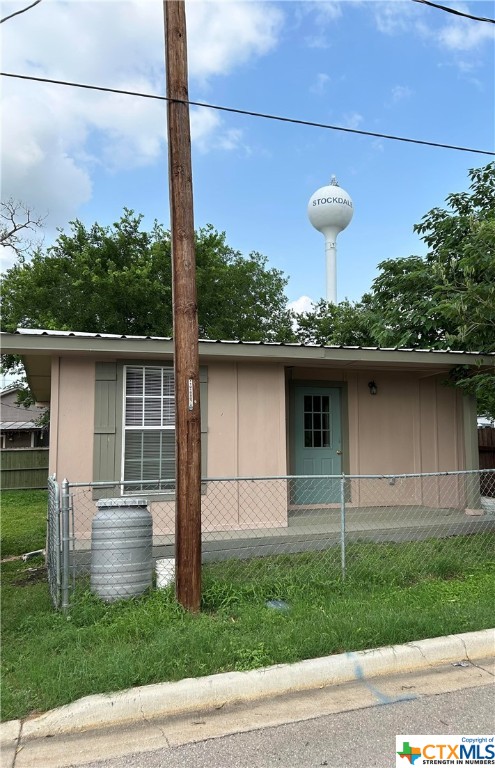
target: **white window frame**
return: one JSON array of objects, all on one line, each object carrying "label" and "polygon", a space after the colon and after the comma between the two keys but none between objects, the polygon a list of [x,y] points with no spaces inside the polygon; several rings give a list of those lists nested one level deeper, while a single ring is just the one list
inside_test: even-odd
[{"label": "white window frame", "polygon": [[[141,480],[130,485],[126,484],[134,481],[125,481],[125,463],[127,435],[132,432],[137,432],[141,433],[154,431],[162,433],[167,431],[173,433],[175,438],[175,401],[174,370],[172,365],[158,365],[138,363],[130,363],[123,366],[122,431],[121,471],[122,495],[132,495],[149,493],[171,496],[175,495],[175,455],[174,459],[174,478],[158,477],[148,481],[142,479],[144,462],[141,462]],[[142,424],[138,425],[127,425],[128,379],[128,372],[131,368],[141,370],[143,378],[143,388],[142,399],[143,403]],[[147,399],[144,385],[146,370],[160,371],[161,377],[161,391],[159,396],[149,396],[153,399],[160,400],[160,425],[145,425],[145,404]],[[172,404],[173,424],[164,424],[164,404],[167,399]],[[164,395],[165,375],[171,380],[173,395]],[[163,488],[163,481],[168,481]],[[162,457],[158,457],[160,465]],[[173,479],[173,486],[169,484]]]}]

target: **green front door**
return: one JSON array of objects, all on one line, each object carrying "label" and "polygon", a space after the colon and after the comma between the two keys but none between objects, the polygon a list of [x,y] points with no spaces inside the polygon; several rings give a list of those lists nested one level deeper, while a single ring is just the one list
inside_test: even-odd
[{"label": "green front door", "polygon": [[[294,400],[295,411],[294,430],[294,439],[295,475],[340,475],[342,470],[341,403],[341,390],[336,387],[308,386],[296,386]],[[305,479],[295,480],[291,502],[295,504],[319,504],[339,501],[339,479],[330,480],[321,478]]]}]

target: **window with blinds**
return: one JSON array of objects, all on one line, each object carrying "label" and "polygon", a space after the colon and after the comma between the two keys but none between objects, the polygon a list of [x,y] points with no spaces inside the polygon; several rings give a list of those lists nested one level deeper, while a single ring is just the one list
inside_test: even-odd
[{"label": "window with blinds", "polygon": [[124,488],[127,493],[145,490],[171,491],[175,490],[175,409],[174,376],[172,367],[125,365],[123,460],[123,482],[131,483]]}]

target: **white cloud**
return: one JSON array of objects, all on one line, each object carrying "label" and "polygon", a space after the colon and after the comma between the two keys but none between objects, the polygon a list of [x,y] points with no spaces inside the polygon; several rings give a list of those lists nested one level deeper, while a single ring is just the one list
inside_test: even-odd
[{"label": "white cloud", "polygon": [[320,95],[324,93],[329,82],[330,82],[330,78],[328,74],[324,73],[318,73],[315,81],[311,87],[310,85],[310,92],[317,95]]},{"label": "white cloud", "polygon": [[346,128],[357,129],[364,119],[362,115],[356,112],[345,113],[341,121],[341,125]]},{"label": "white cloud", "polygon": [[[348,10],[346,6],[359,7],[365,9],[370,13],[379,32],[391,36],[403,35],[414,36],[429,43],[433,43],[446,52],[462,52],[476,54],[483,43],[494,39],[495,31],[493,25],[475,22],[441,12],[416,3],[412,3],[405,0],[348,0],[321,2],[306,1],[301,4],[296,14],[300,19],[313,15],[315,31],[305,37],[306,46],[313,48],[326,48],[331,46],[327,30]],[[469,13],[470,9],[468,5],[462,2],[456,2],[451,6],[455,9]],[[457,61],[460,68],[466,63]]]},{"label": "white cloud", "polygon": [[190,115],[191,135],[193,144],[203,153],[215,150],[232,151],[241,148],[246,149],[242,142],[243,136],[242,130],[238,129],[224,129],[218,112],[204,108],[191,109]]},{"label": "white cloud", "polygon": [[384,34],[393,35],[404,32],[410,31],[417,13],[416,9],[410,3],[385,0],[379,0],[379,1],[367,4],[372,10],[377,29]]},{"label": "white cloud", "polygon": [[[163,156],[166,137],[166,105],[162,102],[52,85],[4,79],[2,119],[2,195],[23,200],[41,214],[48,212],[47,226],[64,225],[91,196],[93,172],[100,167],[112,172],[151,164]],[[69,2],[46,0],[42,4],[8,22],[2,30],[4,71],[152,93],[165,93],[163,11],[162,0],[73,0]],[[204,88],[211,78],[229,74],[232,70],[270,51],[277,43],[283,19],[281,10],[270,4],[213,0],[209,2],[191,2],[187,7],[189,67],[191,88]],[[232,151],[242,146],[242,132],[226,127],[220,115],[202,108],[193,108],[191,112],[192,139],[201,150]],[[3,3],[3,16],[18,9],[18,3]]]},{"label": "white cloud", "polygon": [[326,28],[329,23],[333,23],[342,16],[342,0],[307,0],[296,5],[295,18],[300,21],[311,15],[313,18],[316,31],[304,37],[304,41],[307,47],[317,49],[324,49],[330,47],[330,41],[326,33]]},{"label": "white cloud", "polygon": [[47,94],[45,87],[38,89],[32,84],[23,85],[24,97],[14,92],[10,83],[4,89],[2,119],[2,196],[23,201],[39,215],[48,214],[47,225],[56,226],[58,220],[65,222],[91,195],[91,180],[87,164],[79,163],[77,157],[78,148],[83,147],[87,136],[87,130],[68,105],[67,110],[63,107],[59,98]]},{"label": "white cloud", "polygon": [[315,304],[311,298],[305,295],[304,295],[293,301],[288,303],[288,308],[298,314],[306,314],[314,309]]},{"label": "white cloud", "polygon": [[215,75],[221,75],[244,63],[254,56],[262,56],[271,50],[276,43],[282,20],[282,15],[278,9],[265,3],[241,3],[228,0],[217,0],[213,2],[193,2],[188,5],[188,64],[191,77],[203,82]]},{"label": "white cloud", "polygon": [[330,47],[330,44],[326,35],[320,33],[316,35],[310,35],[305,37],[304,41],[307,47],[313,49],[325,49]]},{"label": "white cloud", "polygon": [[412,94],[412,90],[407,86],[398,85],[393,87],[391,92],[392,98],[392,102],[395,103],[408,99]]},{"label": "white cloud", "polygon": [[305,5],[306,9],[317,13],[317,20],[321,23],[330,20],[332,21],[342,16],[342,2],[338,0],[315,0],[317,1],[306,2]]},{"label": "white cloud", "polygon": [[445,24],[438,34],[438,39],[441,45],[453,51],[474,51],[480,47],[485,41],[494,39],[494,31],[493,27],[487,24],[470,22],[457,18]]},{"label": "white cloud", "polygon": [[[465,51],[475,52],[486,41],[494,39],[495,32],[492,25],[482,23],[478,23],[415,5],[405,2],[385,0],[368,4],[372,11],[377,29],[387,35],[408,34],[415,34],[422,39],[436,43],[439,48],[452,52]],[[469,7],[460,1],[452,5],[452,8],[469,13]]]},{"label": "white cloud", "polygon": [[385,148],[383,139],[377,138],[376,138],[372,140],[371,145],[372,149],[377,152],[382,153],[385,151]]}]

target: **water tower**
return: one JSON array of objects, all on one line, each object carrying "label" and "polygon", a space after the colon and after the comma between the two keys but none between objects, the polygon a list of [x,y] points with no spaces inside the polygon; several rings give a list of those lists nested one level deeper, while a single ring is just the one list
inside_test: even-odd
[{"label": "water tower", "polygon": [[335,176],[332,176],[330,185],[319,188],[311,197],[308,204],[308,216],[312,225],[325,236],[326,267],[327,272],[326,279],[327,288],[326,293],[327,302],[337,303],[336,271],[336,239],[338,234],[347,227],[353,217],[353,203],[348,193],[339,186]]}]

